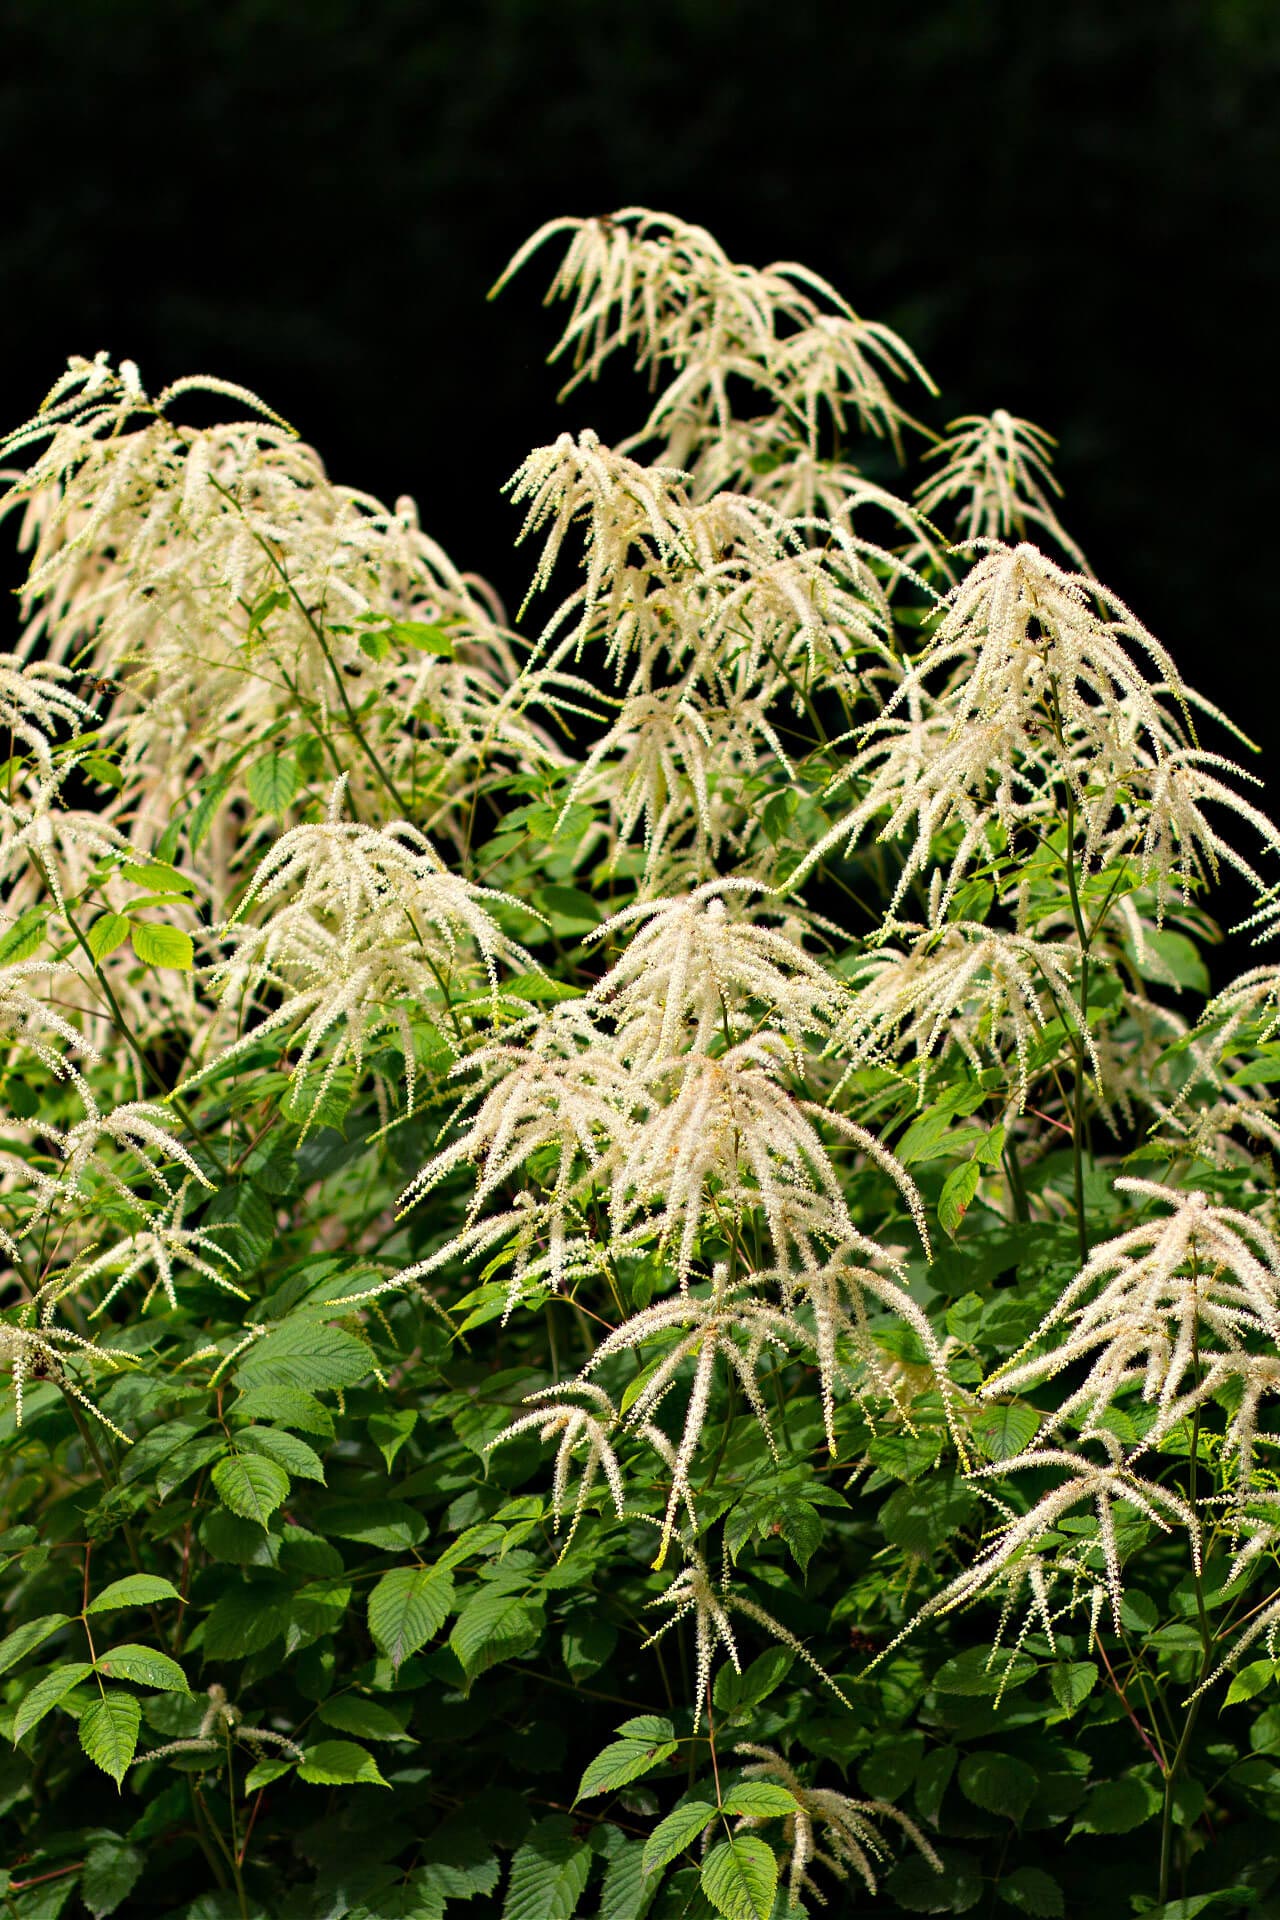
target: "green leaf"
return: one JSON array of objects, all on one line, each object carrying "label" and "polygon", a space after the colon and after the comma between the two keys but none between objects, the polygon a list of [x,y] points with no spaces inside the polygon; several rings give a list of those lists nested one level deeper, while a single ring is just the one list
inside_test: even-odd
[{"label": "green leaf", "polygon": [[450,1572],[419,1567],[401,1567],[384,1574],[368,1596],[368,1628],[375,1645],[397,1668],[439,1631],[453,1603],[454,1585]]},{"label": "green leaf", "polygon": [[745,1833],[737,1835],[713,1848],[702,1863],[700,1881],[704,1894],[724,1920],[771,1920],[778,1877],[778,1860],[766,1843],[756,1835]]},{"label": "green leaf", "polygon": [[131,922],[127,915],[111,912],[105,912],[97,917],[87,932],[87,943],[94,960],[98,963],[123,944],[130,934]]},{"label": "green leaf", "polygon": [[992,1651],[982,1646],[968,1649],[944,1662],[933,1679],[933,1687],[940,1692],[967,1695],[993,1695],[1023,1685],[1036,1671],[1036,1663],[1025,1653],[1002,1648]]},{"label": "green leaf", "polygon": [[948,1537],[976,1515],[978,1508],[978,1497],[966,1482],[953,1474],[934,1475],[896,1490],[880,1509],[879,1524],[889,1542],[922,1559],[932,1556]]},{"label": "green leaf", "polygon": [[371,1439],[381,1454],[389,1473],[399,1452],[412,1434],[418,1418],[417,1411],[413,1408],[382,1410],[371,1415],[367,1422],[367,1430]]},{"label": "green leaf", "polygon": [[894,1903],[893,1910],[932,1914],[957,1914],[969,1911],[984,1897],[984,1883],[976,1863],[968,1856],[948,1849],[940,1851],[942,1866],[941,1872],[920,1854],[911,1854],[891,1870],[884,1883],[884,1889]]},{"label": "green leaf", "polygon": [[237,1418],[268,1421],[295,1428],[331,1440],[334,1434],[333,1418],[326,1407],[312,1395],[295,1388],[276,1386],[263,1386],[243,1391],[232,1411]]},{"label": "green leaf", "polygon": [[271,614],[290,606],[290,593],[282,587],[266,591],[250,610],[247,632],[247,636],[252,636],[264,623]]},{"label": "green leaf", "polygon": [[1039,1868],[1029,1866],[1018,1869],[998,1882],[997,1891],[1000,1898],[1020,1912],[1033,1916],[1038,1920],[1060,1920],[1065,1911],[1062,1889],[1056,1880]]},{"label": "green leaf", "polygon": [[615,1852],[609,1862],[602,1887],[599,1920],[644,1920],[659,1888],[660,1882],[658,1875],[646,1873],[643,1863],[646,1843],[637,1840],[627,1842]]},{"label": "green leaf", "polygon": [[513,1857],[501,1920],[571,1920],[586,1884],[593,1855],[590,1847],[574,1836],[572,1821],[562,1815],[555,1815],[538,1822]]},{"label": "green leaf", "polygon": [[134,1643],[124,1643],[99,1656],[96,1662],[96,1670],[105,1677],[128,1680],[163,1691],[189,1693],[188,1683],[181,1667],[168,1654]]},{"label": "green leaf", "polygon": [[189,894],[195,890],[195,881],[167,862],[152,861],[143,863],[125,863],[120,870],[122,877],[131,884],[153,892]]},{"label": "green leaf", "polygon": [[297,1767],[298,1777],[310,1784],[329,1785],[373,1784],[382,1787],[388,1786],[372,1755],[354,1741],[323,1741],[306,1750],[306,1758]]},{"label": "green leaf", "polygon": [[757,1817],[784,1817],[795,1813],[797,1804],[795,1796],[782,1786],[767,1781],[751,1780],[741,1782],[731,1788],[724,1801],[724,1812],[728,1815],[737,1815]]},{"label": "green leaf", "polygon": [[203,1224],[207,1227],[231,1227],[231,1232],[222,1231],[214,1236],[220,1246],[226,1249],[241,1271],[251,1270],[268,1252],[275,1238],[276,1228],[275,1211],[269,1199],[247,1179],[224,1184],[209,1203]]},{"label": "green leaf", "polygon": [[454,1624],[449,1643],[469,1681],[500,1662],[528,1651],[537,1640],[542,1630],[543,1616],[536,1604],[525,1596],[482,1589],[466,1603]]},{"label": "green leaf", "polygon": [[1128,1833],[1143,1824],[1160,1809],[1161,1797],[1149,1782],[1133,1773],[1094,1786],[1080,1812],[1073,1831],[1100,1834]]},{"label": "green leaf", "polygon": [[919,1764],[914,1781],[914,1795],[917,1807],[924,1818],[937,1826],[943,1797],[957,1765],[958,1751],[954,1746],[941,1746],[930,1751]]},{"label": "green leaf", "polygon": [[563,885],[549,885],[538,889],[534,895],[534,904],[550,923],[552,932],[562,938],[571,938],[590,931],[604,919],[603,909],[592,896],[577,888]]},{"label": "green leaf", "polygon": [[[1248,1664],[1233,1677],[1224,1704],[1230,1705],[1249,1700],[1271,1683],[1280,1669],[1280,1664],[1270,1659],[1261,1659]],[[0,1647],[0,1661],[3,1661],[3,1647]]]},{"label": "green leaf", "polygon": [[644,1844],[642,1854],[642,1873],[646,1875],[657,1872],[666,1866],[697,1839],[716,1816],[717,1810],[714,1805],[700,1801],[690,1801],[676,1808],[659,1823]]},{"label": "green leaf", "polygon": [[255,1425],[236,1431],[236,1446],[247,1448],[282,1467],[288,1475],[324,1484],[325,1477],[323,1465],[315,1450],[296,1435],[285,1430]]},{"label": "green leaf", "polygon": [[132,1695],[110,1691],[86,1706],[80,1717],[78,1730],[81,1747],[88,1757],[120,1786],[136,1749],[141,1713],[140,1702]]},{"label": "green leaf", "polygon": [[48,917],[48,909],[33,905],[23,910],[12,924],[0,937],[0,965],[16,964],[32,956],[43,943]]},{"label": "green leaf", "polygon": [[987,1458],[996,1461],[1010,1458],[1024,1450],[1035,1436],[1043,1416],[1034,1409],[1023,1404],[1012,1403],[984,1408],[973,1423],[972,1432],[975,1441]]},{"label": "green leaf", "polygon": [[314,1523],[321,1532],[389,1551],[408,1551],[419,1544],[428,1531],[428,1522],[417,1509],[402,1501],[375,1498],[357,1502],[340,1502],[324,1508]]},{"label": "green leaf", "polygon": [[277,1384],[309,1392],[353,1386],[368,1376],[374,1360],[367,1343],[341,1328],[302,1313],[279,1325],[248,1349],[236,1369],[236,1381],[246,1388]]},{"label": "green leaf", "polygon": [[131,925],[133,950],[138,959],[146,965],[164,969],[192,971],[194,963],[193,943],[190,936],[181,930],[165,924],[133,919]]},{"label": "green leaf", "polygon": [[265,1527],[273,1513],[288,1495],[290,1483],[288,1474],[274,1461],[255,1454],[231,1454],[219,1460],[212,1470],[212,1483],[222,1504],[234,1513]]},{"label": "green leaf", "polygon": [[583,1773],[573,1804],[598,1793],[612,1792],[645,1774],[671,1757],[677,1745],[671,1721],[658,1716],[641,1716],[617,1729],[624,1737],[605,1747],[589,1764]]},{"label": "green leaf", "polygon": [[289,1590],[277,1579],[254,1581],[242,1578],[219,1597],[205,1621],[202,1651],[212,1660],[239,1659],[262,1650],[287,1631],[290,1620]]},{"label": "green leaf", "polygon": [[103,1920],[120,1906],[133,1890],[145,1867],[145,1856],[138,1847],[113,1839],[100,1842],[89,1849],[79,1883],[79,1893],[95,1920]]},{"label": "green leaf", "polygon": [[966,1798],[985,1811],[1003,1815],[1018,1825],[1025,1815],[1037,1788],[1037,1776],[1033,1769],[1011,1755],[984,1749],[967,1755],[961,1760],[958,1772],[958,1783]]},{"label": "green leaf", "polygon": [[20,1740],[60,1703],[67,1694],[92,1672],[92,1666],[86,1662],[77,1662],[57,1667],[46,1673],[24,1696],[16,1711],[11,1738],[15,1743]]},{"label": "green leaf", "polygon": [[246,786],[251,801],[261,814],[270,815],[283,813],[301,786],[301,774],[292,753],[272,752],[255,762],[247,771]]},{"label": "green leaf", "polygon": [[965,1214],[977,1191],[982,1170],[978,1160],[974,1158],[953,1169],[944,1180],[938,1203],[938,1217],[944,1231],[950,1236],[954,1237]]},{"label": "green leaf", "polygon": [[1172,929],[1143,928],[1144,953],[1140,958],[1131,941],[1125,943],[1131,962],[1143,979],[1175,984],[1189,989],[1198,995],[1207,996],[1210,991],[1210,976],[1198,949],[1187,936]]},{"label": "green leaf", "polygon": [[244,748],[221,770],[198,784],[199,800],[188,816],[186,824],[189,849],[193,859],[210,831],[219,806],[232,785],[238,764],[248,749]]},{"label": "green leaf", "polygon": [[84,1610],[87,1614],[140,1605],[150,1605],[165,1600],[181,1600],[181,1595],[171,1582],[165,1578],[148,1574],[131,1574],[111,1583],[95,1596]]},{"label": "green leaf", "polygon": [[447,631],[438,624],[413,621],[390,621],[385,630],[393,639],[415,650],[451,659],[454,652],[453,643]]},{"label": "green leaf", "polygon": [[243,1780],[243,1791],[247,1794],[255,1793],[292,1770],[296,1762],[281,1758],[268,1758],[258,1761],[250,1770]]},{"label": "green leaf", "polygon": [[902,1733],[888,1733],[880,1737],[860,1765],[857,1779],[864,1793],[874,1798],[897,1801],[905,1794],[915,1779],[925,1754],[925,1737],[919,1730]]},{"label": "green leaf", "polygon": [[1062,1663],[1050,1669],[1049,1678],[1050,1686],[1059,1707],[1067,1714],[1074,1712],[1093,1689],[1098,1677],[1098,1666],[1092,1661]]},{"label": "green leaf", "polygon": [[722,1665],[715,1677],[713,1692],[715,1706],[725,1713],[732,1713],[762,1703],[786,1677],[795,1657],[789,1648],[779,1646],[769,1648],[759,1656],[740,1674],[729,1664]]},{"label": "green leaf", "polygon": [[402,1721],[387,1707],[354,1693],[347,1693],[328,1700],[319,1707],[318,1718],[327,1725],[362,1739],[398,1742],[408,1739]]},{"label": "green leaf", "polygon": [[1208,1908],[1224,1901],[1238,1907],[1251,1906],[1256,1898],[1256,1886],[1235,1885],[1205,1894],[1176,1899],[1168,1903],[1146,1909],[1140,1920],[1193,1920]]},{"label": "green leaf", "polygon": [[4,1673],[61,1628],[69,1624],[70,1617],[61,1613],[52,1613],[32,1620],[16,1628],[0,1642],[0,1674]]}]

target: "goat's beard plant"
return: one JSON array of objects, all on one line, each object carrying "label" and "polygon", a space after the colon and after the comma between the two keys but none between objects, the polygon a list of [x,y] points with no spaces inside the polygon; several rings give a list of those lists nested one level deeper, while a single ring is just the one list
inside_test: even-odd
[{"label": "goat's beard plant", "polygon": [[[907,347],[799,266],[736,266],[700,228],[637,210],[544,228],[508,270],[559,238],[571,393],[629,352],[656,395],[638,434],[614,449],[586,430],[531,453],[511,485],[540,548],[529,605],[565,597],[523,631],[419,529],[415,512],[335,485],[285,422],[228,382],[183,379],[153,399],[131,362],[76,361],[2,452],[28,574],[23,635],[0,666],[3,1027],[4,1445],[8,1911],[438,1918],[461,1901],[512,1920],[775,1916],[879,1906],[919,1912],[1144,1910],[1190,1889],[1229,1911],[1272,1878],[1277,1592],[1280,1272],[1273,1166],[1280,970],[1260,965],[1208,998],[1209,898],[1224,865],[1255,893],[1254,933],[1272,930],[1278,837],[1234,757],[1248,746],[1089,567],[1059,521],[1047,435],[1001,411],[932,435],[898,397],[931,384]],[[233,407],[230,425],[182,425],[187,395]],[[912,448],[927,462],[915,493],[889,482]]]}]

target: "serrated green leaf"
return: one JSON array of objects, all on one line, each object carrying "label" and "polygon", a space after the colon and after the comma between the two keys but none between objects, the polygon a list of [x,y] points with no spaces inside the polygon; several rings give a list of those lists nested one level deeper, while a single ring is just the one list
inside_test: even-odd
[{"label": "serrated green leaf", "polygon": [[1074,1712],[1092,1690],[1097,1681],[1098,1669],[1094,1661],[1064,1662],[1051,1668],[1049,1674],[1050,1686],[1059,1707],[1066,1713]]},{"label": "serrated green leaf", "polygon": [[201,796],[188,816],[186,823],[188,843],[193,859],[209,833],[218,809],[233,783],[237,768],[248,748],[242,748],[233,758],[230,763],[214,775],[199,783],[197,790]]},{"label": "serrated green leaf", "polygon": [[676,1750],[674,1730],[670,1721],[658,1716],[643,1716],[624,1724],[622,1738],[606,1746],[589,1764],[583,1773],[573,1804],[598,1793],[611,1792],[639,1778],[671,1757]]},{"label": "serrated green leaf", "polygon": [[449,1644],[470,1681],[494,1665],[528,1651],[537,1640],[542,1630],[543,1616],[536,1603],[526,1596],[483,1589],[469,1600],[459,1614],[451,1634]]},{"label": "serrated green leaf", "polygon": [[663,1819],[645,1841],[642,1852],[642,1875],[655,1873],[666,1866],[697,1839],[716,1816],[717,1810],[714,1805],[700,1801],[691,1801],[679,1806]]},{"label": "serrated green leaf", "polygon": [[311,1785],[344,1785],[369,1784],[384,1787],[388,1784],[382,1776],[373,1756],[355,1742],[338,1740],[321,1742],[306,1749],[306,1758],[297,1767],[298,1777]]},{"label": "serrated green leaf", "polygon": [[921,1759],[915,1775],[913,1791],[917,1807],[924,1818],[932,1824],[937,1826],[943,1797],[958,1762],[958,1751],[953,1745],[934,1748]]},{"label": "serrated green leaf", "polygon": [[590,1847],[574,1835],[572,1822],[563,1815],[554,1815],[537,1823],[514,1856],[501,1920],[572,1920],[588,1878],[593,1855]]},{"label": "serrated green leaf", "polygon": [[659,1875],[646,1873],[642,1862],[646,1843],[636,1840],[620,1846],[609,1861],[601,1893],[599,1920],[645,1920],[661,1883]]},{"label": "serrated green leaf", "polygon": [[283,1429],[254,1425],[236,1431],[236,1444],[241,1448],[247,1448],[282,1467],[289,1476],[304,1478],[323,1484],[325,1480],[324,1467],[314,1449],[296,1435]]},{"label": "serrated green leaf", "polygon": [[163,1691],[186,1693],[190,1691],[185,1675],[178,1663],[165,1653],[134,1643],[124,1643],[97,1657],[96,1668],[99,1673],[109,1678],[125,1679]]},{"label": "serrated green leaf", "polygon": [[986,1457],[994,1461],[1010,1458],[1024,1450],[1033,1440],[1043,1417],[1034,1408],[1012,1403],[983,1408],[974,1421],[972,1431],[974,1439]]},{"label": "serrated green leaf", "polygon": [[[1246,1665],[1232,1679],[1225,1702],[1228,1706],[1249,1700],[1271,1683],[1280,1669],[1280,1664],[1270,1659],[1261,1659]],[[0,1646],[0,1660],[3,1660],[3,1648]]]},{"label": "serrated green leaf", "polygon": [[120,1786],[136,1749],[141,1713],[140,1702],[133,1696],[109,1690],[104,1696],[92,1701],[81,1714],[78,1728],[80,1744],[87,1757]]},{"label": "serrated green leaf", "polygon": [[235,1514],[266,1527],[272,1514],[287,1497],[290,1484],[288,1473],[273,1460],[254,1453],[225,1455],[213,1468],[211,1477],[214,1488],[222,1504]]},{"label": "serrated green leaf", "polygon": [[1065,1911],[1062,1889],[1056,1880],[1038,1867],[1023,1867],[1000,1879],[996,1888],[1000,1899],[1020,1912],[1033,1916],[1035,1920],[1060,1920]]},{"label": "serrated green leaf", "polygon": [[237,1659],[262,1650],[287,1631],[290,1619],[290,1597],[288,1588],[278,1579],[251,1580],[242,1577],[220,1596],[206,1619],[202,1651],[210,1660]]},{"label": "serrated green leaf", "polygon": [[36,953],[44,940],[48,918],[48,908],[33,906],[23,910],[11,925],[0,936],[0,965],[17,964]]},{"label": "serrated green leaf", "polygon": [[251,801],[261,814],[270,815],[284,812],[302,784],[300,772],[292,753],[272,752],[252,764],[246,773],[246,787]]},{"label": "serrated green leaf", "polygon": [[353,1386],[368,1376],[374,1363],[372,1352],[364,1341],[339,1327],[304,1314],[284,1322],[248,1349],[236,1368],[236,1381],[246,1388],[278,1384],[309,1392]]},{"label": "serrated green leaf", "polygon": [[737,1835],[713,1848],[702,1863],[700,1881],[704,1894],[724,1920],[771,1920],[778,1877],[778,1861],[771,1848],[758,1836],[745,1833]]},{"label": "serrated green leaf", "polygon": [[401,1742],[409,1738],[400,1719],[387,1707],[354,1693],[345,1693],[324,1702],[318,1710],[318,1718],[327,1725],[361,1739]]},{"label": "serrated green leaf", "polygon": [[1001,1815],[1019,1825],[1036,1791],[1037,1777],[1033,1769],[1014,1756],[984,1749],[967,1755],[961,1760],[958,1772],[958,1783],[966,1798],[985,1811]]},{"label": "serrated green leaf", "polygon": [[891,1543],[918,1558],[928,1558],[955,1532],[979,1512],[978,1497],[965,1480],[951,1473],[934,1475],[895,1490],[879,1511],[879,1525]]},{"label": "serrated green leaf", "polygon": [[145,1867],[145,1856],[138,1847],[117,1840],[101,1841],[89,1849],[79,1883],[79,1893],[95,1920],[103,1920],[120,1906],[133,1890]]},{"label": "serrated green leaf", "polygon": [[275,1211],[269,1199],[248,1180],[231,1181],[220,1187],[207,1208],[203,1225],[209,1228],[220,1228],[214,1237],[242,1272],[251,1270],[268,1252],[275,1238],[276,1228]]},{"label": "serrated green leaf", "polygon": [[246,1795],[255,1793],[291,1771],[296,1762],[281,1758],[267,1758],[257,1762],[244,1778],[243,1789]]},{"label": "serrated green leaf", "polygon": [[368,1604],[368,1627],[374,1643],[396,1669],[436,1634],[449,1613],[454,1595],[454,1581],[447,1570],[403,1566],[384,1574],[370,1593]]},{"label": "serrated green leaf", "polygon": [[419,1545],[428,1532],[428,1522],[421,1512],[404,1501],[372,1498],[361,1502],[339,1502],[322,1508],[314,1524],[323,1533],[389,1551],[409,1551]]},{"label": "serrated green leaf", "polygon": [[133,951],[138,959],[146,965],[164,969],[192,971],[194,963],[194,951],[190,934],[166,924],[134,919],[131,924]]},{"label": "serrated green leaf", "polygon": [[1077,1818],[1074,1832],[1106,1834],[1126,1833],[1143,1824],[1160,1809],[1161,1797],[1147,1780],[1131,1772],[1114,1780],[1101,1782],[1092,1788]]},{"label": "serrated green leaf", "polygon": [[451,659],[454,652],[453,643],[447,631],[437,624],[414,621],[390,621],[385,630],[393,639],[415,650]]},{"label": "serrated green leaf", "polygon": [[130,934],[131,925],[130,916],[113,912],[104,912],[94,921],[87,933],[87,943],[94,960],[99,962],[123,944]]},{"label": "serrated green leaf", "polygon": [[61,1628],[69,1624],[71,1617],[61,1613],[51,1613],[25,1623],[16,1628],[0,1642],[0,1674],[4,1673]]},{"label": "serrated green leaf", "polygon": [[914,1852],[894,1867],[884,1882],[885,1891],[892,1899],[894,1911],[934,1914],[968,1912],[984,1897],[984,1882],[977,1863],[971,1857],[948,1849],[940,1850],[941,1871],[920,1854]]},{"label": "serrated green leaf", "polygon": [[534,904],[550,923],[552,931],[559,937],[571,938],[594,929],[604,917],[603,909],[592,896],[577,888],[563,885],[550,885],[538,889],[534,896]]},{"label": "serrated green leaf", "polygon": [[151,1605],[164,1600],[180,1600],[181,1596],[175,1586],[165,1578],[148,1574],[132,1574],[110,1583],[93,1598],[85,1609],[87,1615],[113,1609],[142,1605]]},{"label": "serrated green leaf", "polygon": [[155,892],[189,894],[195,890],[195,881],[168,863],[156,861],[142,863],[125,863],[120,870],[121,876],[131,884]]},{"label": "serrated green leaf", "polygon": [[389,1472],[399,1452],[411,1436],[418,1419],[417,1411],[412,1408],[383,1410],[370,1415],[366,1425],[370,1438],[381,1454]]},{"label": "serrated green leaf", "polygon": [[963,1163],[948,1174],[943,1184],[938,1203],[938,1217],[944,1231],[953,1238],[977,1191],[981,1176],[981,1166],[976,1158]]},{"label": "serrated green leaf", "polygon": [[1034,1659],[1024,1653],[1005,1648],[991,1649],[977,1647],[968,1649],[944,1662],[934,1677],[933,1686],[940,1692],[967,1695],[994,1695],[1024,1684],[1036,1670]]},{"label": "serrated green leaf", "polygon": [[57,1667],[48,1672],[28,1690],[19,1704],[14,1719],[12,1737],[15,1743],[20,1740],[60,1703],[67,1694],[92,1672],[91,1663],[76,1662]]},{"label": "serrated green leaf", "polygon": [[232,1410],[236,1417],[257,1421],[266,1421],[294,1428],[328,1439],[333,1439],[334,1427],[332,1416],[319,1400],[310,1394],[295,1388],[276,1386],[254,1387],[242,1393]]},{"label": "serrated green leaf", "polygon": [[789,1790],[777,1784],[760,1780],[742,1781],[731,1788],[724,1800],[724,1812],[728,1815],[737,1815],[766,1818],[788,1816],[795,1813],[797,1804],[795,1797]]}]

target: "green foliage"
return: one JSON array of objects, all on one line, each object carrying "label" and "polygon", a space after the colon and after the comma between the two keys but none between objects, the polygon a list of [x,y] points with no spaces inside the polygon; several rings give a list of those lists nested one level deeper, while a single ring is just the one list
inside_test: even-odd
[{"label": "green foliage", "polygon": [[[1259,887],[1256,928],[1280,920],[1255,864],[1280,852],[1170,658],[1097,580],[1058,520],[1048,440],[1006,413],[955,423],[923,474],[921,509],[846,458],[856,428],[906,459],[915,416],[897,394],[921,369],[800,269],[728,263],[708,234],[637,211],[569,224],[565,354],[581,380],[629,346],[660,392],[641,442],[654,463],[567,435],[523,464],[512,489],[544,543],[534,583],[562,581],[579,530],[586,570],[541,631],[509,624],[415,523],[331,482],[293,431],[225,383],[182,383],[157,399],[132,368],[78,362],[2,451],[33,544],[22,650],[0,661],[0,1812],[11,1910],[241,1920],[799,1920],[825,1903],[914,1913],[1189,1914],[1275,1901],[1280,1253],[1273,1151],[1280,975],[1260,966],[1210,1000],[1208,898],[1220,864]],[[184,424],[192,386],[236,417]]]}]

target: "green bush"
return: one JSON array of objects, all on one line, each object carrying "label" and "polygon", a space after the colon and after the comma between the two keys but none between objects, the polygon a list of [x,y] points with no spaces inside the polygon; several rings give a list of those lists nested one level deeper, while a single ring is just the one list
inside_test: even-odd
[{"label": "green bush", "polygon": [[[1280,970],[1259,964],[1211,993],[1209,895],[1224,866],[1253,889],[1258,938],[1280,918],[1264,865],[1280,842],[1230,755],[1243,741],[1091,571],[1059,520],[1048,436],[1000,411],[932,434],[898,396],[930,382],[905,345],[799,266],[739,267],[701,230],[635,210],[544,229],[512,264],[561,234],[571,391],[625,350],[652,384],[649,419],[618,449],[583,431],[532,453],[513,482],[555,611],[524,629],[419,529],[416,513],[335,485],[286,422],[229,382],[192,378],[151,399],[132,363],[76,362],[2,452],[29,571],[21,641],[0,667],[8,756],[1,781],[4,1356],[3,1892],[10,1914],[549,1920],[776,1920],[811,1912],[1279,1913],[1275,1583],[1280,1296],[1274,1169]],[[895,464],[925,448],[914,495]]]}]

